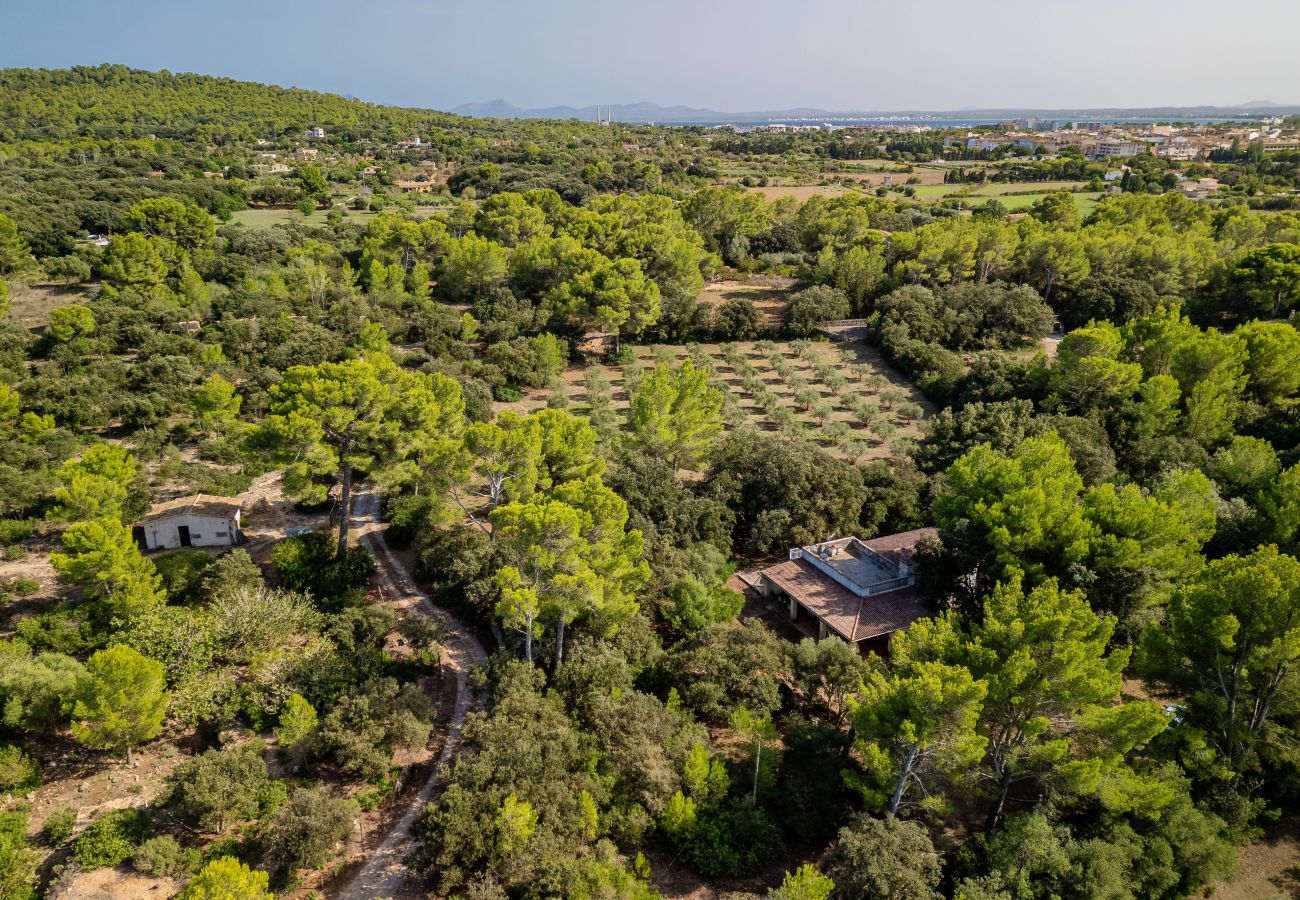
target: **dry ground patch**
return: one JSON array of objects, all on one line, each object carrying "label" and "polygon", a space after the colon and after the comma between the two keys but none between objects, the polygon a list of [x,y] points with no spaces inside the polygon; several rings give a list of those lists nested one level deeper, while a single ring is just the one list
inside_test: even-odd
[{"label": "dry ground patch", "polygon": [[824,185],[780,186],[749,187],[747,192],[760,194],[769,202],[788,197],[802,203],[815,196],[821,196],[833,198],[849,194],[855,194],[860,192],[839,184]]},{"label": "dry ground patch", "polygon": [[29,283],[19,279],[10,279],[9,284],[10,318],[23,328],[32,329],[48,325],[50,311],[55,308],[83,302],[87,294],[86,288],[81,286],[67,287],[58,283],[40,282]]},{"label": "dry ground patch", "polygon": [[1263,840],[1241,847],[1238,852],[1238,874],[1232,881],[1216,886],[1209,895],[1214,900],[1281,900],[1300,897],[1300,840],[1295,833],[1295,822],[1291,821],[1276,833]]},{"label": "dry ground patch", "polygon": [[781,321],[790,294],[797,281],[793,279],[770,276],[755,276],[745,281],[727,280],[712,283],[706,286],[696,300],[715,308],[733,299],[749,300],[766,319],[769,326],[774,326]]}]

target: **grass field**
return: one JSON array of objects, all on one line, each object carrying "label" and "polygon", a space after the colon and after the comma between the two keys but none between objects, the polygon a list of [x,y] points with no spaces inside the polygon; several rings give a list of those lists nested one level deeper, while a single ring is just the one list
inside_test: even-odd
[{"label": "grass field", "polygon": [[929,408],[917,390],[867,345],[859,343],[835,344],[807,341],[758,341],[723,344],[637,346],[635,363],[617,367],[598,365],[569,368],[557,389],[535,391],[518,402],[497,404],[497,408],[529,412],[551,404],[588,417],[601,429],[621,429],[629,406],[630,386],[647,370],[662,361],[678,366],[687,358],[713,372],[713,381],[725,394],[724,416],[728,430],[747,424],[762,430],[806,437],[842,459],[865,460],[906,455],[920,435],[920,425]]},{"label": "grass field", "polygon": [[915,194],[918,199],[935,200],[955,196],[972,199],[996,197],[1004,201],[1010,195],[1040,195],[1062,190],[1074,190],[1083,186],[1083,182],[1071,181],[1058,182],[1025,182],[987,183],[980,185],[969,185],[954,183],[915,186]]},{"label": "grass field", "polygon": [[792,279],[765,276],[752,278],[747,281],[721,281],[708,284],[697,298],[699,302],[716,307],[736,298],[749,300],[766,319],[770,327],[780,322],[791,292],[796,282]]},{"label": "grass field", "polygon": [[14,278],[9,281],[10,299],[10,318],[23,328],[38,328],[48,324],[50,311],[57,307],[71,305],[84,301],[88,290],[83,286],[65,287],[59,284],[47,283],[30,284],[25,281]]},{"label": "grass field", "polygon": [[1055,182],[1024,182],[992,183],[976,186],[958,184],[914,185],[915,198],[932,202],[955,197],[963,200],[972,207],[978,207],[994,197],[1010,211],[1015,212],[1027,210],[1045,194],[1062,190],[1071,191],[1081,215],[1085,216],[1092,211],[1103,194],[1099,192],[1075,192],[1084,183],[1075,181]]}]

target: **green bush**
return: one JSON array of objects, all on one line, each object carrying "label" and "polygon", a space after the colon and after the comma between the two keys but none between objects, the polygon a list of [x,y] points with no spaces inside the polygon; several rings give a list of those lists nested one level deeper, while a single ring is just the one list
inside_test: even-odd
[{"label": "green bush", "polygon": [[206,572],[214,560],[204,551],[195,549],[174,551],[158,557],[154,561],[154,565],[162,579],[169,598],[189,602],[193,602],[199,599],[197,593]]},{"label": "green bush", "polygon": [[513,385],[502,383],[494,386],[492,390],[494,399],[500,402],[515,402],[523,398],[523,393],[519,388]]},{"label": "green bush", "polygon": [[665,607],[663,613],[665,620],[678,632],[689,637],[698,634],[706,625],[735,618],[743,607],[745,597],[721,584],[710,586],[703,583],[693,575],[687,575],[672,584],[668,592],[669,603]]},{"label": "green bush", "polygon": [[21,542],[31,537],[35,532],[35,524],[34,520],[18,519],[0,519],[0,546],[7,546]]},{"label": "green bush", "polygon": [[607,365],[616,366],[620,366],[629,364],[635,361],[636,357],[635,350],[631,345],[623,344],[615,351],[608,354],[605,361]]},{"label": "green bush", "polygon": [[17,578],[0,583],[0,599],[5,599],[11,597],[27,597],[36,594],[41,588],[38,580],[26,578]]},{"label": "green bush", "polygon": [[60,846],[71,836],[76,824],[76,814],[69,810],[63,810],[51,815],[42,826],[41,833],[42,842],[47,846],[53,848]]},{"label": "green bush", "polygon": [[238,748],[222,750],[211,749],[180,764],[168,777],[167,805],[176,814],[207,832],[221,833],[238,822],[256,817],[264,805],[264,800],[272,782],[258,745],[249,744]]},{"label": "green bush", "polygon": [[248,490],[251,486],[254,476],[247,471],[241,472],[229,472],[218,469],[204,469],[201,476],[194,483],[194,490],[199,493],[226,496],[235,496]]},{"label": "green bush", "polygon": [[700,873],[708,877],[739,877],[755,873],[770,863],[782,853],[783,847],[779,831],[761,807],[754,805],[747,797],[729,803],[703,810],[670,829],[670,838],[682,858]]},{"label": "green bush", "polygon": [[40,781],[39,765],[17,745],[0,745],[0,794],[24,792],[39,785]]},{"label": "green bush", "polygon": [[178,900],[261,900],[269,900],[272,896],[267,889],[269,878],[268,873],[249,869],[246,864],[233,857],[223,856],[212,859],[178,896]]},{"label": "green bush", "polygon": [[142,811],[135,809],[112,810],[95,821],[82,832],[74,843],[74,854],[78,863],[85,869],[119,865],[132,857],[148,831],[148,818]]},{"label": "green bush", "polygon": [[373,812],[385,804],[395,796],[398,781],[401,771],[401,767],[392,767],[387,774],[379,778],[371,778],[372,783],[376,785],[373,790],[364,790],[359,792],[355,798],[361,809],[367,812]]},{"label": "green bush", "polygon": [[84,604],[77,606],[66,606],[20,619],[15,626],[16,635],[34,651],[47,650],[77,656],[87,655],[103,643],[103,635],[97,632],[90,620],[90,604]]},{"label": "green bush", "polygon": [[145,841],[136,851],[132,859],[132,865],[138,872],[155,877],[177,878],[191,875],[199,869],[201,856],[197,849],[182,847],[172,835],[161,835]]},{"label": "green bush", "polygon": [[17,810],[0,814],[0,897],[4,900],[31,900],[36,897],[35,888],[39,855],[26,846],[27,814],[25,810]]},{"label": "green bush", "polygon": [[269,854],[290,874],[301,868],[313,868],[322,865],[331,849],[351,832],[358,809],[356,801],[330,797],[323,788],[299,788],[294,791],[287,801],[277,812],[267,828],[266,843]]},{"label": "green bush", "polygon": [[368,550],[358,547],[350,548],[342,560],[336,558],[336,546],[332,535],[322,532],[310,532],[289,537],[276,546],[272,554],[272,561],[285,585],[293,590],[308,591],[326,608],[336,610],[353,602],[358,591],[363,588],[374,569],[374,558]]}]

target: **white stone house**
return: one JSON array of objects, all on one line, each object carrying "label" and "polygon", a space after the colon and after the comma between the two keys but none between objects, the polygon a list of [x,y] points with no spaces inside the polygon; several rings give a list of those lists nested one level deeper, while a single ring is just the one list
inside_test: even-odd
[{"label": "white stone house", "polygon": [[150,550],[171,549],[186,547],[218,547],[235,545],[240,539],[240,518],[242,501],[236,498],[198,494],[153,506],[148,515],[134,524],[132,528],[133,537],[142,548]]}]

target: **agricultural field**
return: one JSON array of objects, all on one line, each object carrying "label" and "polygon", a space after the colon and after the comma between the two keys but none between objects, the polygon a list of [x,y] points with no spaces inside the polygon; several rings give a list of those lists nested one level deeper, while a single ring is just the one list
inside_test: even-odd
[{"label": "agricultural field", "polygon": [[994,198],[1003,199],[1010,195],[1039,195],[1063,190],[1072,191],[1082,187],[1085,183],[1077,181],[1048,181],[1044,182],[990,182],[979,185],[951,183],[928,184],[916,187],[915,192],[918,199],[932,200],[956,196],[976,198]]},{"label": "agricultural field", "polygon": [[1024,182],[988,183],[981,185],[970,185],[957,183],[943,184],[925,184],[913,186],[915,199],[926,201],[936,201],[953,198],[963,199],[972,207],[978,207],[988,200],[996,198],[1011,212],[1027,210],[1045,194],[1057,191],[1071,191],[1081,215],[1085,216],[1092,211],[1101,196],[1102,192],[1078,192],[1085,183],[1076,181],[1054,182]]},{"label": "agricultural field", "polygon": [[860,193],[860,191],[838,184],[826,185],[802,185],[747,187],[748,192],[762,195],[766,201],[771,202],[783,198],[792,198],[797,202],[802,203],[815,196],[834,198],[849,194]]},{"label": "agricultural field", "polygon": [[[305,224],[315,226],[322,226],[326,224],[329,210],[317,210],[305,216],[296,209],[274,208],[249,208],[235,211],[231,214],[231,220],[234,224],[263,228],[286,224]],[[369,211],[344,210],[345,219],[364,224],[376,214]]]},{"label": "agricultural field", "polygon": [[784,342],[763,340],[717,344],[636,346],[636,361],[624,366],[591,365],[570,367],[554,391],[538,390],[513,403],[497,405],[525,413],[550,405],[590,417],[598,428],[619,428],[626,420],[632,386],[646,369],[665,361],[676,366],[687,359],[713,372],[713,383],[724,392],[724,419],[728,430],[748,424],[762,430],[806,437],[840,458],[861,461],[906,455],[921,433],[921,425],[930,408],[919,392],[871,347],[859,342],[836,344],[803,340]]}]

